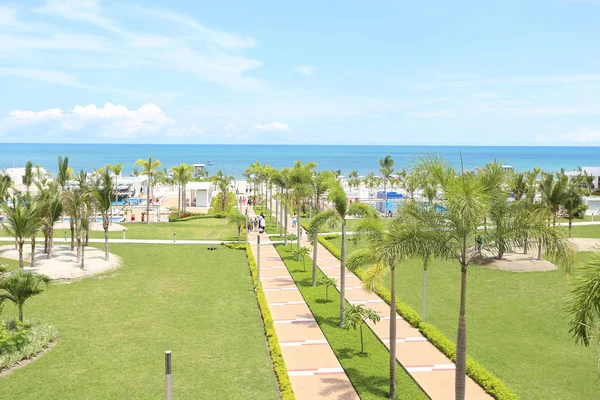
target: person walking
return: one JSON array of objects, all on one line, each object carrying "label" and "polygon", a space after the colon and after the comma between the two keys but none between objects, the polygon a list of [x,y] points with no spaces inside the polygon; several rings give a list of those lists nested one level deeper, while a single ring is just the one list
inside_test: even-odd
[{"label": "person walking", "polygon": [[292,227],[296,227],[297,221],[297,219],[296,214],[293,214],[292,217]]}]

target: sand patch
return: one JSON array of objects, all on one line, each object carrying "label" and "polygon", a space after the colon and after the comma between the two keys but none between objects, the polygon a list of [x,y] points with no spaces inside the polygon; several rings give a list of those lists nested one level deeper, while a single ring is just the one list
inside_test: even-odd
[{"label": "sand patch", "polygon": [[[55,244],[51,259],[47,259],[43,251],[43,243],[36,246],[35,266],[26,266],[24,270],[40,273],[48,276],[54,280],[67,280],[84,278],[106,272],[118,268],[122,264],[120,258],[113,254],[109,254],[109,261],[104,261],[104,251],[93,247],[86,247],[85,252],[85,269],[81,269],[80,265],[76,263],[77,259],[76,250],[70,251],[70,245],[59,245]],[[5,246],[0,246],[0,256],[6,258],[18,260],[18,252],[12,244]],[[29,262],[31,258],[31,246],[25,243],[24,250],[24,258]]]},{"label": "sand patch", "polygon": [[600,245],[600,239],[588,238],[571,238],[570,241],[572,244],[575,251],[589,252],[593,252],[598,250],[596,247]]},{"label": "sand patch", "polygon": [[504,270],[514,272],[531,272],[550,271],[557,270],[556,265],[545,259],[537,260],[537,252],[535,255],[531,254],[505,254],[503,259],[487,258],[481,260],[477,260],[476,264],[488,267],[490,268]]}]

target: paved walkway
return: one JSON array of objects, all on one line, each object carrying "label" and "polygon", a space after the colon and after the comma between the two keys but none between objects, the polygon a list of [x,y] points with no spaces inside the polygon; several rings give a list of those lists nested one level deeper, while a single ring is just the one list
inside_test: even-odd
[{"label": "paved walkway", "polygon": [[[418,329],[414,328],[398,314],[396,314],[397,322],[397,358],[404,368],[422,388],[432,400],[451,400],[455,398],[455,364],[442,353],[422,335]],[[381,321],[375,325],[369,322],[369,326],[385,345],[389,348],[390,338],[389,334],[390,326],[390,307],[379,296],[365,292],[362,287],[362,281],[346,268],[346,300],[352,304],[362,304],[380,313]],[[317,249],[317,265],[325,275],[340,280],[340,261],[319,243]],[[467,400],[494,399],[471,379],[467,376]],[[312,256],[312,245],[304,234],[300,245],[310,247]],[[288,222],[288,228],[291,233],[295,233],[295,228],[291,228],[291,218]]]},{"label": "paved walkway", "polygon": [[[260,258],[260,280],[274,321],[275,327],[294,393],[297,399],[360,399],[339,362],[283,262],[267,235],[261,235]],[[249,232],[249,240],[255,259],[257,256],[257,231]],[[249,207],[249,214],[253,219],[256,213]]]}]

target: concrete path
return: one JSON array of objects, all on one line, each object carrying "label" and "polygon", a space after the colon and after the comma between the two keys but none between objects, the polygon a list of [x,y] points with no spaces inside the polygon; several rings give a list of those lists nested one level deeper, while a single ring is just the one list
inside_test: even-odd
[{"label": "concrete path", "polygon": [[[455,364],[426,339],[417,329],[413,327],[398,314],[396,314],[397,322],[397,360],[432,400],[451,400],[455,398]],[[362,281],[346,268],[346,300],[352,304],[362,304],[380,313],[381,321],[375,325],[369,322],[369,325],[373,331],[389,349],[390,338],[389,334],[390,324],[390,307],[378,295],[365,292],[362,287]],[[325,275],[340,280],[340,261],[319,243],[317,249],[317,265]],[[467,400],[490,400],[494,398],[488,394],[476,383],[471,378],[467,377]],[[300,245],[310,247],[312,256],[312,245],[304,234]],[[288,230],[296,235],[296,228],[292,228],[291,218],[288,222]]]},{"label": "concrete path", "polygon": [[[360,399],[339,362],[283,262],[267,235],[263,233],[261,237],[260,256],[260,279],[273,320],[294,393],[298,400],[307,399]],[[255,259],[257,256],[257,231],[249,232],[249,240]],[[249,207],[249,215],[254,218],[256,214]]]}]

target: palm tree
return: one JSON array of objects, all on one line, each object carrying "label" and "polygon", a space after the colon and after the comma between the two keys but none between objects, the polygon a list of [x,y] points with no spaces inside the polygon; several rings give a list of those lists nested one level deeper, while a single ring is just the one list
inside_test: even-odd
[{"label": "palm tree", "polygon": [[[404,220],[406,225],[404,238],[413,243],[412,248],[417,249],[416,254],[430,254],[436,258],[456,259],[460,263],[461,279],[460,306],[457,338],[455,391],[457,399],[465,399],[466,353],[466,290],[468,266],[479,253],[478,247],[473,245],[473,239],[478,233],[478,226],[489,211],[488,190],[483,184],[480,178],[468,172],[458,174],[441,159],[436,160],[430,157],[420,159],[416,169],[428,171],[433,175],[438,174],[444,195],[442,201],[444,209],[433,207],[424,207],[411,201],[405,203],[400,211],[400,217]],[[569,268],[573,261],[572,249],[556,229],[546,229],[535,232],[539,242],[544,244],[547,252],[558,264]]]},{"label": "palm tree", "polygon": [[221,193],[221,211],[225,212],[226,203],[227,199],[227,195],[229,187],[234,179],[234,176],[225,175],[220,169],[211,179],[213,183],[218,187]]},{"label": "palm tree", "polygon": [[291,187],[290,176],[290,168],[283,168],[273,176],[273,182],[281,188],[281,193],[283,197],[284,214],[281,219],[284,221],[284,246],[287,246],[288,234],[288,211],[289,195],[289,191]]},{"label": "palm tree", "polygon": [[0,304],[6,300],[13,302],[18,307],[19,317],[19,321],[23,322],[23,304],[30,298],[41,293],[43,290],[43,283],[47,287],[51,282],[50,278],[44,275],[20,270],[16,272],[0,279]]},{"label": "palm tree", "polygon": [[560,173],[555,176],[552,174],[544,173],[539,187],[542,195],[542,203],[551,211],[553,224],[556,225],[557,214],[564,199],[568,191],[567,181],[567,177]]},{"label": "palm tree", "polygon": [[390,225],[387,231],[384,231],[380,221],[370,225],[366,231],[370,244],[369,248],[356,250],[348,257],[347,265],[350,270],[355,271],[363,266],[368,265],[364,275],[363,287],[366,292],[371,293],[377,290],[382,285],[386,275],[390,274],[390,331],[389,335],[390,345],[390,357],[389,361],[390,377],[389,381],[390,387],[389,399],[396,399],[396,320],[397,316],[396,307],[396,270],[398,265],[405,257],[420,253],[414,249],[415,242],[411,241],[410,230],[403,226],[400,215]]},{"label": "palm tree", "polygon": [[391,156],[392,155],[388,155],[384,158],[379,160],[380,167],[381,167],[380,171],[383,177],[384,188],[384,192],[387,193],[387,184],[393,172],[394,161]]},{"label": "palm tree", "polygon": [[334,288],[337,284],[337,280],[335,278],[331,278],[323,274],[324,275],[321,275],[318,282],[320,285],[324,285],[326,289],[326,301],[328,301],[328,293],[329,287],[333,286]]},{"label": "palm tree", "polygon": [[570,332],[578,343],[589,346],[594,339],[598,341],[600,332],[598,326],[598,322],[600,319],[600,248],[596,248],[596,252],[590,255],[584,264],[577,269],[577,273],[570,283],[570,290],[567,298],[567,302],[572,319],[570,322]]},{"label": "palm tree", "polygon": [[110,212],[112,205],[112,182],[109,170],[107,167],[104,172],[98,178],[95,183],[91,193],[95,201],[95,203],[101,215],[104,232],[105,246],[105,261],[109,261],[108,234]]},{"label": "palm tree", "polygon": [[518,201],[522,199],[526,196],[528,187],[526,178],[524,173],[516,173],[511,176],[510,183],[510,189],[512,192],[515,200]]},{"label": "palm tree", "polygon": [[346,227],[347,217],[353,215],[373,219],[377,218],[376,211],[366,203],[354,202],[349,206],[347,197],[343,189],[339,183],[336,183],[334,187],[329,192],[328,199],[333,205],[332,209],[322,212],[312,219],[311,224],[310,231],[314,231],[327,223],[331,226],[335,226],[341,223],[342,231],[342,238],[340,264],[340,327],[343,327],[344,310],[345,300],[345,283],[346,269],[345,265],[346,251]]},{"label": "palm tree", "polygon": [[301,161],[296,161],[293,168],[290,173],[290,183],[293,190],[293,195],[296,199],[297,205],[297,247],[300,248],[301,226],[301,216],[302,212],[301,207],[302,199],[311,196],[312,192],[312,181],[313,171],[317,164],[312,162],[303,165]]},{"label": "palm tree", "polygon": [[[68,181],[71,177],[72,173],[72,168],[69,167],[69,157],[65,156],[64,159],[60,154],[58,157],[58,173],[56,179],[60,186],[63,192],[64,192]],[[72,234],[71,249],[73,251],[73,236]],[[72,221],[70,223],[71,229],[71,233],[73,233]],[[61,220],[64,222],[64,213]]]},{"label": "palm tree", "polygon": [[178,184],[178,218],[181,218],[181,214],[182,210],[185,211],[186,201],[186,185],[191,181],[193,173],[193,166],[189,166],[183,163],[178,166],[173,166],[171,169],[173,176],[173,181]]},{"label": "palm tree", "polygon": [[0,204],[4,202],[8,195],[8,191],[9,189],[12,185],[12,181],[9,175],[6,174],[2,172],[0,172]]},{"label": "palm tree", "polygon": [[293,250],[293,255],[297,257],[297,259],[302,259],[304,272],[306,272],[305,258],[310,254],[310,250],[307,246],[303,246],[301,247],[297,247],[297,248]]},{"label": "palm tree", "polygon": [[353,188],[351,187],[356,187],[358,190],[359,184],[360,186],[360,181],[357,170],[353,170],[349,173],[348,178],[348,183],[350,187],[351,190]]},{"label": "palm tree", "polygon": [[86,186],[83,190],[81,187],[67,192],[64,195],[64,208],[69,216],[72,229],[71,246],[71,250],[74,250],[74,241],[76,236],[77,242],[77,259],[80,263],[82,241],[81,240],[81,222],[84,217],[82,212],[88,196],[90,192]]},{"label": "palm tree", "polygon": [[376,188],[377,186],[377,179],[374,173],[372,172],[370,172],[364,179],[364,183],[367,188],[369,188],[370,196],[372,191],[372,190]]},{"label": "palm tree", "polygon": [[45,187],[39,185],[40,199],[42,205],[41,210],[42,219],[46,234],[46,246],[45,251],[47,260],[52,257],[54,234],[54,225],[60,218],[63,212],[63,205],[60,188],[58,182],[48,182]]},{"label": "palm tree", "polygon": [[91,202],[92,198],[91,196],[86,196],[81,206],[80,215],[80,223],[79,230],[78,243],[81,243],[81,269],[85,269],[85,249],[87,245],[87,240],[84,241],[84,237],[87,239],[88,233],[90,229],[90,221],[92,206]]},{"label": "palm tree", "polygon": [[363,331],[362,329],[364,324],[369,320],[375,324],[380,321],[381,317],[377,311],[371,309],[365,308],[363,304],[359,304],[355,305],[350,304],[345,311],[345,319],[346,323],[345,327],[348,329],[352,328],[356,331],[357,327],[360,331],[361,350],[360,354],[365,354],[364,348]]},{"label": "palm tree", "polygon": [[34,183],[34,179],[33,166],[32,162],[28,159],[25,165],[25,172],[22,178],[22,183],[26,186],[26,190],[28,194],[29,193],[31,185]]},{"label": "palm tree", "polygon": [[233,225],[237,228],[238,236],[238,241],[242,240],[241,239],[241,235],[242,227],[245,227],[246,219],[246,215],[241,213],[237,210],[233,210],[233,212],[229,213],[227,216],[228,222]]},{"label": "palm tree", "polygon": [[[316,199],[315,206],[315,215],[318,215],[320,211],[320,200],[335,182],[335,177],[332,171],[322,171],[313,173],[312,184],[312,192]],[[313,250],[312,267],[312,287],[316,286],[318,246],[318,240],[319,226],[313,226],[309,233],[309,234],[312,239]]]},{"label": "palm tree", "polygon": [[587,209],[587,205],[583,201],[581,194],[577,188],[571,188],[565,195],[563,199],[561,204],[564,214],[566,214],[569,222],[568,229],[568,236],[572,238],[572,222],[573,218],[578,217],[582,217]]},{"label": "palm tree", "polygon": [[136,161],[134,165],[134,170],[137,166],[141,166],[142,170],[142,175],[146,175],[148,178],[147,182],[146,195],[146,223],[149,224],[150,220],[150,193],[152,189],[152,179],[157,170],[161,164],[159,160],[153,160],[152,155],[146,160],[140,159]]},{"label": "palm tree", "polygon": [[[5,216],[6,222],[2,223],[3,228],[16,239],[19,256],[19,266],[24,269],[23,256],[23,248],[25,239],[34,236],[41,227],[42,222],[39,216],[40,210],[36,201],[26,201],[19,197],[12,197],[12,207],[9,207],[7,203],[2,206]],[[32,262],[35,256],[32,253]]]}]

